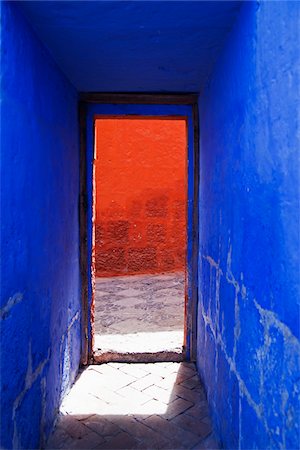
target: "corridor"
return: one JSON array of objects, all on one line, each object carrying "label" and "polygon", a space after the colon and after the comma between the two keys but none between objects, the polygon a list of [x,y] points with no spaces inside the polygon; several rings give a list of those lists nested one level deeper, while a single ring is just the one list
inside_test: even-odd
[{"label": "corridor", "polygon": [[[10,450],[73,449],[161,448],[180,449],[275,450],[298,450],[300,446],[300,317],[299,310],[300,288],[300,203],[300,113],[300,1],[128,1],[4,1],[0,1],[1,83],[1,305],[0,449]],[[171,351],[172,358],[133,361],[104,358],[109,352],[156,351],[159,347]],[[155,279],[156,300],[149,294],[147,280],[138,288],[133,277],[183,271],[186,279]],[[132,276],[129,288],[122,277]]]},{"label": "corridor", "polygon": [[219,449],[218,442],[214,439],[204,388],[199,380],[194,363],[167,363],[130,364],[112,363],[100,365],[92,365],[80,372],[76,382],[62,404],[57,426],[47,445],[47,449],[103,449],[173,449]]}]

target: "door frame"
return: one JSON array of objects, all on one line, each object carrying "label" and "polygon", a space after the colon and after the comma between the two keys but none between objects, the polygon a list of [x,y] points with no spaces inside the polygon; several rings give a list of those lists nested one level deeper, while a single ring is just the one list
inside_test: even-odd
[{"label": "door frame", "polygon": [[187,119],[187,232],[186,255],[185,347],[184,352],[186,360],[194,361],[196,358],[197,332],[198,278],[199,222],[198,214],[199,208],[199,131],[198,96],[194,94],[134,94],[122,93],[118,94],[102,93],[80,93],[79,110],[80,142],[80,184],[79,207],[81,295],[82,309],[81,319],[82,327],[81,352],[81,364],[85,365],[91,363],[93,356],[93,340],[92,325],[94,320],[93,299],[93,275],[92,271],[93,259],[93,173],[94,151],[94,127],[96,118],[112,116],[128,117],[147,116],[162,118],[178,117]]}]

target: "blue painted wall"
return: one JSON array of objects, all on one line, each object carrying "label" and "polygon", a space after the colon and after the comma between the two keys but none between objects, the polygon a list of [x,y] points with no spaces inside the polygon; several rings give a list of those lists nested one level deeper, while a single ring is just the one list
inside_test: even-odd
[{"label": "blue painted wall", "polygon": [[246,2],[243,7],[215,68],[213,75],[200,100],[200,243],[199,266],[200,287],[199,306],[198,366],[207,388],[208,397],[217,430],[226,448],[293,449],[299,448],[299,352],[300,348],[299,335],[299,150],[300,53],[298,44],[300,39],[300,2]]},{"label": "blue painted wall", "polygon": [[60,72],[19,13],[13,1],[1,4],[2,20],[1,139],[1,165],[2,169],[1,192],[1,327],[1,448],[37,448],[47,435],[52,425],[61,397],[75,377],[78,368],[80,349],[80,298],[79,265],[78,198],[79,184],[79,154],[77,120],[77,93]]},{"label": "blue painted wall", "polygon": [[22,1],[18,2],[34,28],[61,68],[79,91],[124,92],[198,92],[203,86],[227,35],[238,13],[240,1],[115,1],[61,1]]}]

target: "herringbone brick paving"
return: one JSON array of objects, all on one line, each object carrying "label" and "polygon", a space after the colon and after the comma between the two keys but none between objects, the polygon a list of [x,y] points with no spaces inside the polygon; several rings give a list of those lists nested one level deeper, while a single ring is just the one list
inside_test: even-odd
[{"label": "herringbone brick paving", "polygon": [[215,449],[219,448],[213,434],[204,390],[198,378],[194,363],[112,363],[100,365],[92,365],[83,370],[62,405],[57,425],[47,444],[47,449]]}]

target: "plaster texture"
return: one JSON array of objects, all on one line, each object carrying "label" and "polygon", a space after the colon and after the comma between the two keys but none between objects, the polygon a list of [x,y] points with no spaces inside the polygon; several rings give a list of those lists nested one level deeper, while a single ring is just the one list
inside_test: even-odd
[{"label": "plaster texture", "polygon": [[186,257],[186,199],[187,183],[186,178],[187,152],[186,119],[182,119],[124,118],[108,118],[96,120],[96,151],[94,184],[95,196],[95,272],[97,277],[144,273],[158,273],[166,271],[184,270]]},{"label": "plaster texture", "polygon": [[19,5],[24,11],[40,38],[50,50],[55,60],[79,91],[118,92],[198,92],[203,86],[223,45],[225,39],[237,15],[241,3],[237,1],[203,1],[199,2],[189,1],[85,1],[33,2],[20,0]]},{"label": "plaster texture", "polygon": [[77,119],[77,93],[61,73],[31,30],[12,2],[1,2],[1,142],[1,292],[1,448],[27,449],[40,448],[44,443],[53,425],[60,401],[77,374],[80,354],[80,302],[78,224],[79,157]]},{"label": "plaster texture", "polygon": [[300,4],[296,2],[246,2],[243,7],[203,95],[200,99],[200,225],[198,344],[198,368],[204,380],[216,427],[225,448],[294,449],[299,448],[300,387],[299,382],[300,355],[299,326],[299,146],[300,54],[295,42],[299,42],[300,18]]}]

